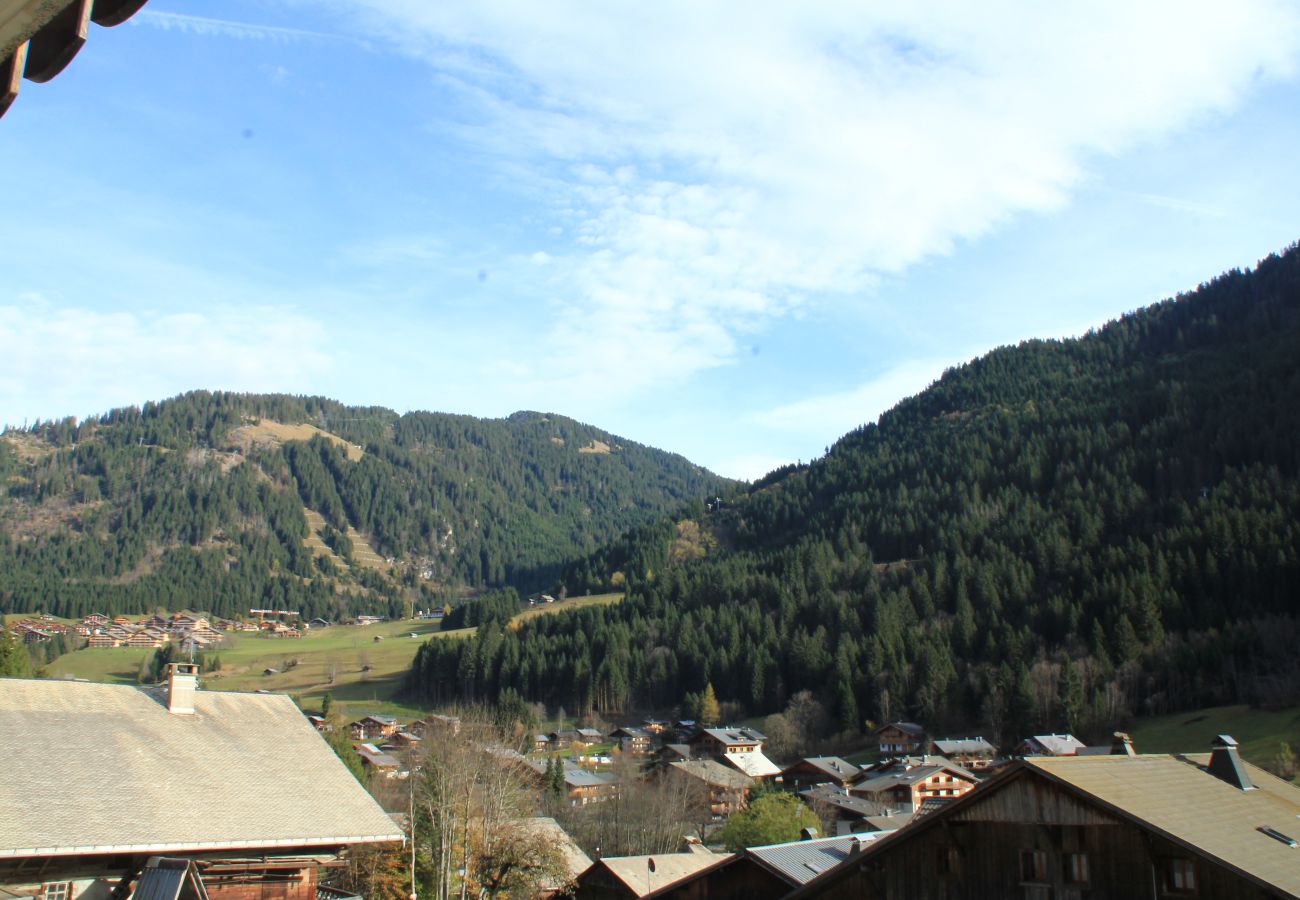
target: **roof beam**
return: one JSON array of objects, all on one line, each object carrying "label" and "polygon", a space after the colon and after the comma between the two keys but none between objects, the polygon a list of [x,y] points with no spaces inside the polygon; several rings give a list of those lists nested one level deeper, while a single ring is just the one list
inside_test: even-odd
[{"label": "roof beam", "polygon": [[0,117],[4,114],[16,98],[20,87],[27,55],[28,45],[24,40],[0,65]]},{"label": "roof beam", "polygon": [[93,0],[76,0],[30,38],[25,73],[26,79],[39,83],[47,82],[59,74],[76,55],[84,44],[89,32]]}]

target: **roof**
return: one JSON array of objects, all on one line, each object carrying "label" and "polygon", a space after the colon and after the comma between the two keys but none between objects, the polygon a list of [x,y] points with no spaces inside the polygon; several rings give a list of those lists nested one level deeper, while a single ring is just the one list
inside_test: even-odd
[{"label": "roof", "polygon": [[808,788],[798,793],[810,803],[820,803],[830,805],[838,809],[864,818],[882,814],[889,808],[883,804],[847,793],[843,789],[832,785],[826,784]]},{"label": "roof", "polygon": [[197,900],[208,900],[208,894],[193,860],[153,857],[146,864],[132,894],[133,900]]},{"label": "roof", "polygon": [[939,753],[946,755],[973,754],[983,754],[992,755],[995,751],[993,746],[981,736],[974,738],[952,739],[935,740],[934,744]]},{"label": "roof", "polygon": [[765,736],[753,729],[747,728],[705,728],[701,730],[700,735],[707,735],[712,738],[727,746],[761,743],[766,740]]},{"label": "roof", "polygon": [[[1300,789],[1248,763],[1241,764],[1257,788],[1243,792],[1207,772],[1210,754],[1151,754],[1130,756],[1041,757],[1016,761],[995,777],[929,815],[920,817],[888,842],[864,850],[861,861],[887,853],[900,842],[914,839],[984,800],[1018,778],[1041,777],[1123,819],[1156,832],[1196,854],[1230,868],[1247,879],[1288,895],[1300,896],[1300,861],[1296,849],[1260,831],[1261,827],[1271,827],[1299,839]],[[854,869],[857,865],[840,867],[793,896],[814,896]]]},{"label": "roof", "polygon": [[1035,735],[1028,740],[1035,742],[1047,752],[1055,756],[1068,756],[1073,755],[1086,746],[1082,741],[1069,734],[1050,734],[1048,735]]},{"label": "roof", "polygon": [[651,893],[729,858],[732,854],[718,854],[695,844],[693,850],[683,853],[654,854],[646,856],[607,857],[597,862],[596,866],[603,866],[638,897]]},{"label": "roof", "polygon": [[920,724],[909,722],[898,721],[879,726],[872,734],[878,734],[888,729],[893,728],[898,729],[915,737],[919,738],[925,736],[925,729]]},{"label": "roof", "polygon": [[752,778],[770,777],[781,774],[781,768],[764,755],[761,751],[754,751],[727,753],[722,758],[723,762],[730,765]]},{"label": "roof", "polygon": [[883,836],[883,831],[799,841],[749,848],[746,854],[794,886],[801,885],[838,864],[854,851],[872,843]]},{"label": "roof", "polygon": [[[521,821],[525,830],[544,837],[553,843],[559,850],[563,858],[567,882],[574,880],[593,865],[591,859],[553,817],[532,817]],[[564,885],[547,885],[550,890],[556,890]]]},{"label": "roof", "polygon": [[755,782],[751,778],[712,759],[690,759],[670,762],[670,766],[687,774],[706,782],[712,786],[737,789],[755,787]]},{"label": "roof", "polygon": [[782,773],[787,773],[800,766],[805,765],[824,773],[830,778],[841,780],[857,775],[860,771],[859,767],[841,758],[832,756],[821,756],[819,757],[805,757],[785,768]]},{"label": "roof", "polygon": [[[117,852],[156,853],[218,849],[319,846],[400,840],[404,837],[286,695],[196,691],[193,716],[169,713],[162,691],[132,686],[31,679],[5,679],[0,694],[0,754],[11,777],[0,780],[0,858]],[[13,810],[41,809],[41,816],[15,815]]]},{"label": "roof", "polygon": [[1127,818],[1143,824],[1205,856],[1214,858],[1270,886],[1300,897],[1300,851],[1258,830],[1264,826],[1300,840],[1300,789],[1248,763],[1240,762],[1256,789],[1243,791],[1207,773],[1210,754],[1073,757],[1043,757],[1024,760],[1025,766],[1093,798]]}]

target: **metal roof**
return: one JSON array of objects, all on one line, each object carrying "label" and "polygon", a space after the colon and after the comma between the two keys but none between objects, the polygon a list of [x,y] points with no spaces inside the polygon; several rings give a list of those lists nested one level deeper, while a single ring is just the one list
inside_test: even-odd
[{"label": "metal roof", "polygon": [[804,884],[823,872],[827,871],[847,858],[851,853],[869,845],[888,832],[870,832],[866,833],[784,843],[750,848],[746,851],[746,855],[756,860],[795,886]]},{"label": "metal roof", "polygon": [[132,894],[134,900],[208,900],[208,895],[193,860],[153,857],[146,864]]},{"label": "metal roof", "polygon": [[400,840],[404,837],[286,695],[195,691],[193,715],[173,715],[157,692],[132,686],[32,679],[6,679],[0,682],[0,757],[6,761],[6,777],[0,780],[0,858],[123,852],[141,853],[328,845]]},{"label": "metal roof", "polygon": [[934,740],[935,746],[940,753],[945,755],[964,754],[994,754],[994,748],[988,741],[981,737],[975,738],[951,739]]},{"label": "metal roof", "polygon": [[670,766],[714,786],[734,789],[755,787],[755,782],[750,777],[734,769],[729,768],[711,759],[692,759],[671,762]]},{"label": "metal roof", "polygon": [[832,778],[843,780],[857,775],[861,771],[859,767],[841,758],[832,756],[821,756],[819,757],[805,757],[786,767],[782,772],[789,772],[798,766],[806,764],[826,774]]}]

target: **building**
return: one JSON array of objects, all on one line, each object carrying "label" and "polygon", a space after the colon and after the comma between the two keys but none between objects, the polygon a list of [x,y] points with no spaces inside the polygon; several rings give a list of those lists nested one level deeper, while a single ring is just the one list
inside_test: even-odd
[{"label": "building", "polygon": [[716,854],[698,844],[692,844],[687,852],[623,857],[608,857],[598,860],[579,877],[573,897],[577,900],[625,900],[643,897],[660,891],[730,857],[723,854]]},{"label": "building", "polygon": [[927,737],[925,730],[922,726],[916,723],[897,721],[877,728],[873,733],[878,743],[879,753],[883,756],[895,756],[926,752]]},{"label": "building", "polygon": [[657,892],[656,898],[679,900],[776,900],[838,865],[853,854],[882,837],[881,832],[823,838],[809,837],[802,840],[749,848],[740,853],[722,859],[710,866]]},{"label": "building", "polygon": [[694,756],[701,757],[723,756],[732,753],[761,752],[766,737],[755,730],[747,728],[701,728],[687,741]]},{"label": "building", "polygon": [[397,720],[393,717],[384,715],[374,714],[353,722],[349,724],[350,734],[354,741],[367,741],[390,737],[398,731],[399,726]]},{"label": "building", "polygon": [[991,766],[996,755],[996,749],[982,737],[974,738],[948,739],[938,739],[934,741],[935,750],[950,761],[968,770],[977,771]]},{"label": "building", "polygon": [[831,784],[843,787],[858,777],[861,771],[859,767],[838,757],[820,756],[822,757],[805,757],[785,767],[780,773],[782,782],[788,788],[795,790],[804,787],[821,784]]},{"label": "building", "polygon": [[848,787],[850,794],[870,800],[884,807],[914,811],[919,810],[926,799],[953,799],[972,790],[978,782],[977,776],[941,758],[928,757],[905,757],[863,770],[859,778]]},{"label": "building", "polygon": [[643,755],[651,753],[653,748],[653,736],[647,729],[633,726],[625,726],[616,729],[609,734],[610,739],[617,743],[622,752],[637,755]]},{"label": "building", "polygon": [[747,806],[749,793],[757,785],[753,779],[712,759],[690,759],[669,763],[663,770],[663,777],[686,779],[708,791],[708,806],[710,814],[716,819],[724,818]]},{"label": "building", "polygon": [[1086,749],[1086,745],[1080,740],[1069,734],[1050,734],[1046,735],[1036,735],[1025,739],[1015,748],[1014,755],[1019,756],[1053,756],[1057,757],[1078,755],[1080,750]]},{"label": "building", "polygon": [[901,898],[1052,898],[1056,900],[1223,897],[1257,900],[1300,896],[1300,789],[1240,760],[1233,739],[1220,735],[1209,754],[1175,754],[1039,757],[1017,761],[972,792],[919,819],[887,840],[861,851],[789,896],[869,900]]},{"label": "building", "polygon": [[158,688],[35,679],[6,679],[0,692],[0,750],[10,777],[0,780],[0,895],[39,893],[48,900],[74,900],[94,884],[99,897],[116,888],[120,898],[142,879],[150,859],[162,856],[192,861],[211,900],[242,900],[263,896],[280,900],[313,900],[322,866],[337,862],[350,845],[403,840],[402,834],[285,695],[197,691],[196,665],[172,664],[167,685]]}]

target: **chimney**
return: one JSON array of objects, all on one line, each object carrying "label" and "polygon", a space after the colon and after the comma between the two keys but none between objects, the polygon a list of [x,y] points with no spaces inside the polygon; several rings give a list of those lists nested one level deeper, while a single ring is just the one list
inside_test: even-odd
[{"label": "chimney", "polygon": [[1219,734],[1212,743],[1212,750],[1207,770],[1210,774],[1243,791],[1254,789],[1254,785],[1246,771],[1237,751],[1237,742],[1229,735]]},{"label": "chimney", "polygon": [[190,715],[194,714],[194,695],[197,689],[198,665],[191,663],[170,663],[168,667],[168,708],[171,713],[181,715]]},{"label": "chimney", "polygon": [[1131,737],[1126,733],[1116,731],[1113,735],[1113,739],[1110,751],[1110,755],[1119,755],[1132,757],[1136,755]]}]

